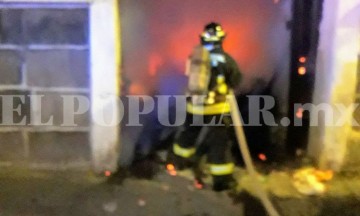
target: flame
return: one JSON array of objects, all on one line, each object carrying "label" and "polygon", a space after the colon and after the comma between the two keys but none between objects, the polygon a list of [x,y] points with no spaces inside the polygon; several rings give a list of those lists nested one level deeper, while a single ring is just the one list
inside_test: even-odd
[{"label": "flame", "polygon": [[317,195],[322,194],[326,191],[326,187],[325,182],[331,180],[333,177],[333,171],[331,170],[324,170],[326,171],[316,169],[311,167],[296,170],[293,176],[293,183],[295,187],[300,193],[308,195]]},{"label": "flame", "polygon": [[[251,81],[260,76],[269,81],[273,75],[272,72],[278,67],[277,62],[282,59],[282,53],[288,49],[283,41],[288,40],[286,29],[281,28],[285,14],[284,9],[273,5],[282,3],[282,0],[256,1],[230,1],[225,4],[221,1],[211,1],[210,5],[203,10],[198,9],[207,4],[207,0],[189,1],[170,1],[160,0],[155,5],[150,1],[128,1],[132,9],[136,9],[143,15],[132,20],[129,16],[124,22],[124,32],[129,32],[124,35],[124,57],[122,66],[124,74],[134,83],[146,84],[145,88],[147,95],[151,89],[157,89],[156,82],[148,84],[147,80],[155,80],[164,73],[173,73],[164,66],[170,65],[174,67],[174,71],[182,73],[187,59],[193,47],[199,43],[199,35],[203,31],[204,25],[211,21],[215,21],[221,23],[227,35],[224,44],[224,49],[235,59],[244,75],[244,80],[242,88],[251,88]],[[253,16],[261,9],[262,16]],[[160,22],[170,18],[172,22]],[[259,56],[262,56],[259,64]]]},{"label": "flame", "polygon": [[319,181],[328,181],[332,179],[334,175],[333,171],[331,170],[322,171],[320,170],[316,170],[314,173],[314,174]]},{"label": "flame", "polygon": [[112,172],[111,174],[111,171],[108,171],[108,170],[104,172],[104,175],[107,177],[111,176]]}]

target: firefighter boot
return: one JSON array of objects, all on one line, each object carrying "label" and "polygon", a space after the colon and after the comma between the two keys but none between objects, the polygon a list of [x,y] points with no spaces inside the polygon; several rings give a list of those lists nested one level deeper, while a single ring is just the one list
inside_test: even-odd
[{"label": "firefighter boot", "polygon": [[213,190],[216,191],[222,191],[226,190],[233,189],[237,186],[237,182],[236,181],[233,177],[232,175],[226,175],[222,176],[213,176]]},{"label": "firefighter boot", "polygon": [[173,153],[175,152],[169,150],[166,164],[172,164],[176,170],[184,170],[184,169],[192,167],[192,163],[193,164],[190,158],[184,158],[179,156]]}]

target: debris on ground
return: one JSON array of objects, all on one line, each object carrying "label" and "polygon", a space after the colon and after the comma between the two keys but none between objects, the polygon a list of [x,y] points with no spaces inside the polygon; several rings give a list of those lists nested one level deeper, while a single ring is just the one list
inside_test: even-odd
[{"label": "debris on ground", "polygon": [[166,184],[162,184],[161,188],[163,189],[161,190],[168,191],[169,191],[170,187],[170,186]]},{"label": "debris on ground", "polygon": [[331,170],[325,171],[318,170],[314,168],[311,167],[307,168],[297,169],[293,175],[293,184],[299,193],[306,195],[320,195],[325,193],[326,191],[326,187],[324,182],[327,181],[331,180],[333,177],[333,173]]},{"label": "debris on ground", "polygon": [[138,206],[143,207],[146,205],[146,201],[144,199],[140,198],[138,201]]},{"label": "debris on ground", "polygon": [[103,205],[103,210],[106,212],[110,213],[114,213],[117,209],[117,205],[116,201],[113,201],[105,203]]}]

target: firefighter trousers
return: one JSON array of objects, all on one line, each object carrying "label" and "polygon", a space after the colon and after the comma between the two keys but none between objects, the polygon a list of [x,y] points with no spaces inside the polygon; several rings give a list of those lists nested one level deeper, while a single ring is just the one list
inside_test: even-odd
[{"label": "firefighter trousers", "polygon": [[[232,138],[230,114],[214,115],[195,115],[188,113],[183,129],[175,140],[173,147],[173,152],[176,157],[181,160],[193,162],[192,166],[193,166],[195,177],[200,178],[202,171],[200,170],[199,163],[202,156],[207,155],[207,162],[210,168],[210,173],[213,177],[214,188],[218,185],[222,185],[231,180],[234,168],[234,164],[231,152]],[[207,132],[206,134],[200,142],[196,143],[203,127],[207,127]]]}]

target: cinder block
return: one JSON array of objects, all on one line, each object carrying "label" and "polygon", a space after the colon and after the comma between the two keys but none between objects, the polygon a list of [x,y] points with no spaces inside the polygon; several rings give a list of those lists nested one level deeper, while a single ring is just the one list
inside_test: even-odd
[{"label": "cinder block", "polygon": [[[76,96],[78,95],[87,97],[88,101],[90,101],[89,95],[82,93],[71,93],[49,92],[37,92],[36,95],[43,95],[41,100],[42,104],[41,117],[43,123],[49,121],[50,117],[53,116],[53,126],[61,126],[64,122],[64,116],[74,116],[74,123],[78,126],[89,126],[90,118],[90,108],[86,113],[82,114],[70,115],[78,109],[78,104],[77,100],[73,100],[75,101],[74,107],[65,107],[64,100],[61,96],[69,96],[67,95]],[[34,113],[34,109],[32,112],[32,116],[36,115],[40,116],[40,113]]]},{"label": "cinder block", "polygon": [[[0,91],[0,122],[1,126],[5,126],[9,127],[10,126],[14,126],[14,124],[6,124],[3,120],[3,109],[9,109],[7,110],[19,108],[20,114],[20,115],[16,112],[13,113],[13,123],[19,123],[23,120],[22,119],[26,118],[25,123],[28,124],[30,123],[30,98],[28,97],[29,93],[28,91],[10,90],[6,90],[8,91]],[[16,97],[13,97],[12,104],[6,103],[3,102],[3,97],[1,97],[1,96],[5,96],[7,95],[11,95]],[[22,99],[17,96],[24,97],[24,101],[20,101]]]},{"label": "cinder block", "polygon": [[28,83],[30,86],[51,87],[78,87],[85,88],[89,86],[88,59],[88,51],[84,50],[38,50],[36,51],[31,51],[27,52],[26,56],[27,64],[27,73]]},{"label": "cinder block", "polygon": [[17,161],[24,160],[25,154],[22,135],[21,132],[0,132],[0,161]]},{"label": "cinder block", "polygon": [[31,132],[29,134],[30,160],[33,162],[45,162],[56,163],[60,162],[83,161],[90,161],[90,147],[89,142],[88,133],[82,132]]},{"label": "cinder block", "polygon": [[21,54],[19,51],[11,50],[0,50],[0,85],[14,85],[19,84],[21,83],[22,73],[21,75],[22,59]]},{"label": "cinder block", "polygon": [[84,45],[88,43],[88,18],[88,9],[29,9],[24,11],[24,17],[26,29],[25,29],[27,41],[27,44],[69,44]]},{"label": "cinder block", "polygon": [[20,44],[23,42],[22,25],[22,21],[21,21],[23,10],[15,9],[8,9],[2,8],[4,9],[0,9],[0,16],[1,14],[0,23],[0,43],[3,44]]}]

